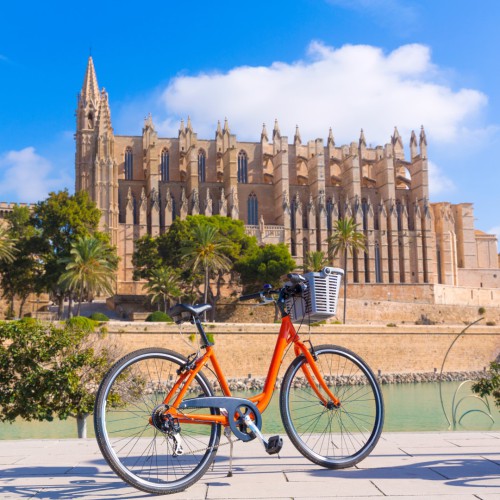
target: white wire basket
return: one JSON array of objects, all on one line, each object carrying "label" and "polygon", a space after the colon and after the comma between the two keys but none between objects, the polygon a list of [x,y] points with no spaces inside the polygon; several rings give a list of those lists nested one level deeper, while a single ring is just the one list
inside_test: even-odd
[{"label": "white wire basket", "polygon": [[308,286],[302,297],[298,297],[287,299],[286,305],[293,322],[300,322],[311,323],[321,321],[336,315],[338,299],[341,281],[344,272],[341,268],[326,267],[319,272],[310,272],[303,275],[306,278]]}]

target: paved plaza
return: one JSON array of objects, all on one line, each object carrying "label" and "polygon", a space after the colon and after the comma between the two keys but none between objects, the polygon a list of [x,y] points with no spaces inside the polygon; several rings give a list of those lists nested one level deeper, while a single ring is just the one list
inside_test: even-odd
[{"label": "paved plaza", "polygon": [[[485,500],[500,499],[500,432],[384,433],[375,451],[355,468],[336,471],[324,469],[309,462],[298,453],[287,438],[280,457],[267,455],[257,441],[234,444],[234,477],[227,477],[228,463],[228,446],[220,448],[213,470],[187,491],[168,497],[187,499],[315,499],[320,498],[359,499],[388,497],[392,500],[412,499]],[[152,497],[128,486],[115,476],[102,458],[94,439],[76,440],[32,440],[0,441],[0,498],[81,499],[129,499]]]}]

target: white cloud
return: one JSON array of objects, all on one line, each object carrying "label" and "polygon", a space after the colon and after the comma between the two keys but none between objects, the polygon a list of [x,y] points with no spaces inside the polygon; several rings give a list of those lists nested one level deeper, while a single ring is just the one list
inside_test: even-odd
[{"label": "white cloud", "polygon": [[[468,128],[487,103],[486,95],[470,88],[454,90],[443,82],[443,74],[431,60],[430,48],[419,44],[404,45],[386,55],[380,48],[364,45],[346,45],[337,49],[316,41],[310,44],[307,58],[293,63],[276,62],[269,66],[241,66],[224,73],[204,73],[193,76],[179,76],[171,80],[161,97],[153,114],[161,135],[177,136],[180,117],[191,116],[193,127],[200,138],[213,138],[217,121],[228,117],[230,127],[240,140],[259,140],[262,122],[266,123],[270,134],[275,118],[279,121],[281,133],[293,138],[295,124],[299,125],[303,141],[325,136],[332,125],[336,143],[348,143],[359,138],[359,130],[363,127],[368,144],[386,144],[396,125],[405,142],[409,142],[410,131],[424,124],[429,139],[435,143],[457,141],[467,124]],[[479,134],[483,128],[476,127],[471,131]]]},{"label": "white cloud", "polygon": [[429,172],[429,183],[430,197],[432,198],[438,195],[445,195],[456,190],[456,186],[452,180],[446,176],[440,168],[433,162],[429,160],[428,162]]},{"label": "white cloud", "polygon": [[0,157],[0,199],[11,202],[12,201],[35,202],[46,198],[50,191],[61,189],[73,183],[65,172],[56,175],[52,164],[50,161],[36,153],[34,147],[27,147],[18,151],[11,150]]}]

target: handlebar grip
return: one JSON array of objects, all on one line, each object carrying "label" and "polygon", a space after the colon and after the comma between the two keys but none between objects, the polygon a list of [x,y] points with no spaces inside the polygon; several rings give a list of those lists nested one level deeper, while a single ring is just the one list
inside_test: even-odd
[{"label": "handlebar grip", "polygon": [[245,295],[240,296],[238,300],[240,301],[244,301],[254,299],[260,299],[261,297],[261,292],[258,292],[256,293]]},{"label": "handlebar grip", "polygon": [[288,279],[294,284],[306,282],[307,280],[301,275],[297,273],[291,273],[287,275]]}]

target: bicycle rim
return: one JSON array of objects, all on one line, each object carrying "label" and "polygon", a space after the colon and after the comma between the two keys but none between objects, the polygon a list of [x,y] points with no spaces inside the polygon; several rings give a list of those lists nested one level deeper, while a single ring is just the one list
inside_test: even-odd
[{"label": "bicycle rim", "polygon": [[[183,454],[179,454],[172,432],[160,430],[149,422],[156,408],[159,415],[164,414],[162,403],[178,377],[177,371],[186,361],[184,357],[174,352],[160,349],[144,349],[124,357],[111,369],[101,384],[96,401],[95,420],[96,436],[103,455],[113,470],[128,483],[141,490],[157,494],[174,493],[183,490],[198,480],[205,472],[215,457],[220,437],[220,424],[180,424],[180,434]],[[214,395],[205,376],[198,374],[191,384],[186,397],[207,396]],[[219,410],[211,409],[184,410],[184,413],[215,414]]]},{"label": "bicycle rim", "polygon": [[[299,451],[308,459],[322,466],[335,469],[353,466],[367,456],[376,444],[382,431],[384,413],[381,391],[372,372],[363,360],[349,350],[340,347],[327,345],[315,348],[317,366],[331,392],[340,400],[340,406],[323,404],[304,374],[304,367],[308,366],[305,358],[301,355],[291,364],[285,375],[280,397],[280,409],[284,426],[291,440]],[[314,384],[321,393],[326,394],[315,379]]]}]

